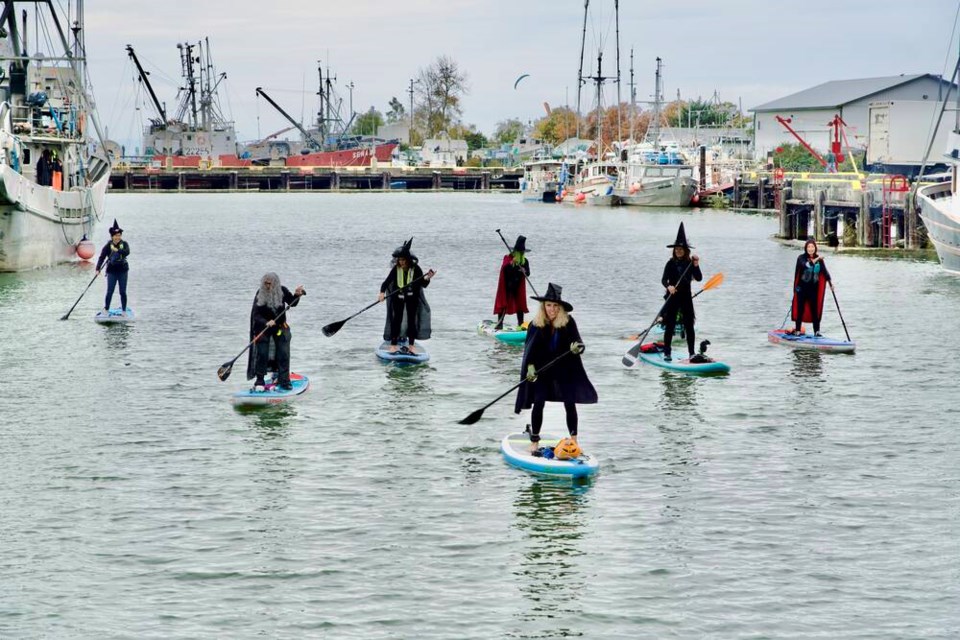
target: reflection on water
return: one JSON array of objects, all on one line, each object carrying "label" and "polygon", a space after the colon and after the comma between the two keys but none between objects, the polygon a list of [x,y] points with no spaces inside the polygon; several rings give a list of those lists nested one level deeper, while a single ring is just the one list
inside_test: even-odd
[{"label": "reflection on water", "polygon": [[15,304],[22,301],[18,295],[24,286],[23,279],[16,274],[12,273],[0,273],[0,304]]},{"label": "reflection on water", "polygon": [[822,355],[819,351],[802,349],[793,349],[792,373],[795,378],[805,378],[820,379],[823,373],[822,364]]},{"label": "reflection on water", "polygon": [[256,406],[234,406],[235,411],[250,418],[249,423],[261,439],[270,440],[286,437],[289,423],[297,414],[295,407],[291,404],[280,404],[278,405]]},{"label": "reflection on water", "polygon": [[514,500],[515,527],[527,535],[527,547],[514,574],[518,579],[518,590],[522,594],[524,609],[515,614],[516,618],[526,623],[536,622],[542,629],[535,630],[525,628],[521,636],[527,638],[579,637],[584,635],[582,631],[554,626],[554,621],[576,619],[582,612],[580,597],[586,586],[587,576],[579,560],[586,553],[581,547],[585,524],[589,517],[589,482],[571,484],[569,480],[535,479],[521,489]]},{"label": "reflection on water", "polygon": [[128,324],[116,323],[118,324],[105,324],[101,325],[103,329],[102,333],[105,345],[112,351],[117,351],[118,355],[122,355],[126,356],[128,347],[129,340],[135,330],[133,326]]},{"label": "reflection on water", "polygon": [[429,374],[433,369],[428,364],[397,365],[393,363],[386,363],[386,373],[387,379],[385,389],[394,396],[427,395],[433,393],[433,388],[427,381]]},{"label": "reflection on water", "polygon": [[698,381],[697,377],[662,371],[660,377],[663,392],[658,403],[659,408],[664,412],[670,414],[680,414],[685,416],[689,419],[700,417],[697,411],[697,388]]}]

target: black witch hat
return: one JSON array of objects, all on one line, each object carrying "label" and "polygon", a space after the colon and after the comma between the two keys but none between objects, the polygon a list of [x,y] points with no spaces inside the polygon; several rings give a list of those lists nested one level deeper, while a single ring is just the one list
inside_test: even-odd
[{"label": "black witch hat", "polygon": [[119,227],[118,223],[116,219],[114,219],[113,224],[108,230],[111,236],[118,233],[123,233],[123,229]]},{"label": "black witch hat", "polygon": [[411,253],[411,247],[413,238],[412,236],[409,240],[404,242],[402,246],[395,249],[392,255],[393,258],[406,258],[413,263],[417,263],[418,261],[417,257]]},{"label": "black witch hat", "polygon": [[532,296],[532,299],[542,302],[553,302],[559,304],[568,312],[572,311],[573,307],[570,303],[563,301],[561,296],[562,292],[562,287],[553,283],[548,283],[548,287],[545,295],[541,297],[536,296]]},{"label": "black witch hat", "polygon": [[517,239],[511,251],[524,253],[529,251],[526,247],[526,237],[522,235],[518,235]]},{"label": "black witch hat", "polygon": [[687,241],[683,222],[681,222],[678,231],[676,239],[674,244],[667,245],[668,248],[682,247],[688,250],[695,248],[688,244]]}]

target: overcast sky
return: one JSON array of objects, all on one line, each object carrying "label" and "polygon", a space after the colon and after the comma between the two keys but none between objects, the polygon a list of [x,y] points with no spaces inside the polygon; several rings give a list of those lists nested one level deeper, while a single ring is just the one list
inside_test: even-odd
[{"label": "overcast sky", "polygon": [[[578,0],[321,0],[86,0],[86,30],[89,66],[102,119],[116,140],[138,140],[141,123],[134,109],[134,72],[123,47],[131,43],[148,68],[161,99],[173,110],[180,67],[176,43],[210,38],[216,65],[229,76],[220,97],[226,113],[235,120],[240,140],[255,140],[287,125],[255,92],[260,85],[295,116],[316,112],[317,60],[329,63],[341,83],[354,82],[353,102],[356,112],[373,106],[383,112],[394,95],[406,104],[409,79],[440,55],[451,56],[468,75],[469,93],[463,101],[464,121],[490,134],[498,122],[510,118],[533,120],[544,114],[544,101],[555,107],[575,98],[584,2]],[[744,109],[829,80],[902,74],[951,72],[958,44],[948,52],[959,0],[811,0],[791,2],[764,0],[622,0],[620,10],[621,72],[627,82],[630,48],[634,49],[638,100],[652,95],[655,57],[663,57],[666,98],[711,97],[716,90],[721,99],[742,104]],[[615,72],[613,0],[591,0],[585,71],[595,65],[597,42],[605,39],[604,76]],[[531,75],[514,90],[514,80],[524,72]],[[615,100],[615,88],[608,87],[606,102]]]}]

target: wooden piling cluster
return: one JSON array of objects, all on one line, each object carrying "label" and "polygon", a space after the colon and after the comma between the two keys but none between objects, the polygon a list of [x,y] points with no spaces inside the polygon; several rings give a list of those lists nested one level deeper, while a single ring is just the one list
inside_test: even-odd
[{"label": "wooden piling cluster", "polygon": [[785,240],[801,240],[812,236],[820,243],[842,248],[847,247],[878,248],[885,246],[883,217],[887,214],[887,248],[912,250],[929,249],[917,211],[916,185],[908,192],[891,193],[884,188],[883,176],[871,176],[853,173],[837,174],[794,173],[777,176],[761,172],[740,177],[734,182],[732,206],[736,208],[775,211],[779,217],[779,238]]},{"label": "wooden piling cluster", "polygon": [[115,192],[178,192],[201,191],[231,192],[262,191],[386,191],[390,190],[425,191],[455,190],[468,191],[518,190],[522,172],[506,169],[483,168],[479,169],[378,169],[318,168],[302,171],[279,167],[262,167],[207,169],[120,168],[110,176],[110,191]]}]

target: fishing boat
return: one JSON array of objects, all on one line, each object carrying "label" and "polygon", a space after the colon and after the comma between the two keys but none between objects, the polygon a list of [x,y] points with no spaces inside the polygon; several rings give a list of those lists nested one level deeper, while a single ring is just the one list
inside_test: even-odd
[{"label": "fishing boat", "polygon": [[960,163],[960,126],[948,135],[948,147],[943,159],[950,165],[950,177],[948,181],[922,187],[918,190],[918,212],[928,233],[928,237],[934,245],[943,269],[954,274],[960,274],[960,199],[957,192],[958,176],[958,163]]},{"label": "fishing boat", "polygon": [[220,105],[218,89],[227,74],[216,72],[208,38],[200,43],[177,43],[184,86],[178,91],[178,105],[173,115],[169,114],[157,95],[132,46],[127,44],[126,50],[137,70],[140,82],[146,89],[155,113],[143,129],[143,154],[161,166],[198,168],[205,165],[235,165],[237,156],[237,140],[234,123],[225,118]]},{"label": "fishing boat", "polygon": [[524,164],[524,175],[520,183],[521,200],[527,202],[544,202],[551,203],[556,202],[561,184],[561,179],[564,172],[564,162],[557,160],[534,160]]},{"label": "fishing boat", "polygon": [[644,142],[625,147],[626,165],[613,192],[619,204],[629,206],[685,207],[690,205],[699,185],[694,176],[694,167],[687,163],[677,144],[662,140],[661,131],[662,79],[661,75],[662,59],[657,57],[653,114]]},{"label": "fishing boat", "polygon": [[[95,225],[104,213],[104,199],[111,167],[89,89],[85,55],[82,0],[65,4],[46,0],[3,0],[0,23],[0,148],[0,271],[16,271],[48,266],[80,257],[88,259],[96,252],[90,240]],[[19,7],[32,7],[35,20],[20,20]],[[35,35],[27,32],[27,25],[43,23]],[[63,24],[74,24],[69,33],[63,31]]]}]

